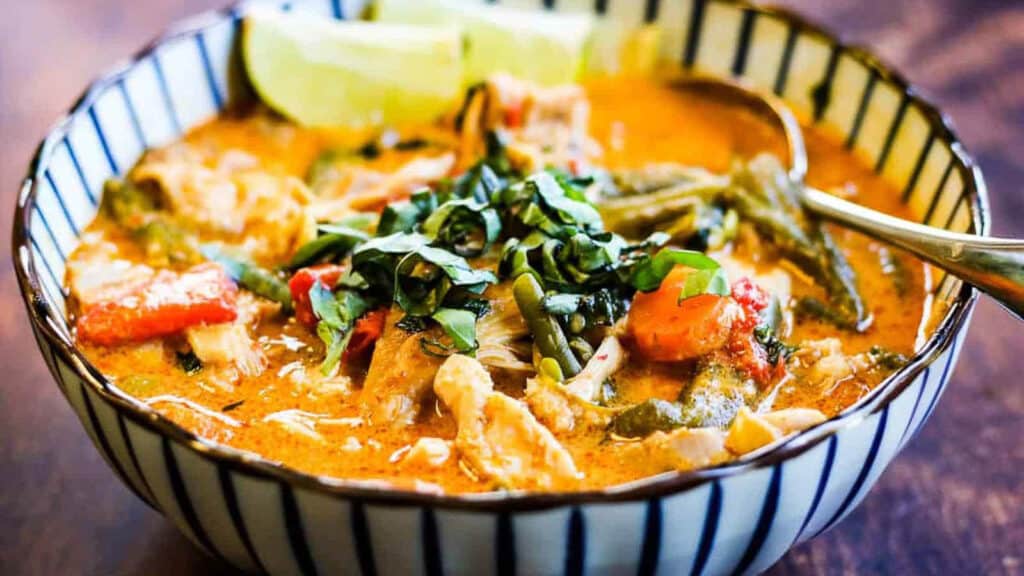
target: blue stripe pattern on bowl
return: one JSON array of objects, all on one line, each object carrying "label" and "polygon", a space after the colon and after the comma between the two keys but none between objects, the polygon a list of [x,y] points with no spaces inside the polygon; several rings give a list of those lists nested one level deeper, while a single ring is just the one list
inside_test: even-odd
[{"label": "blue stripe pattern on bowl", "polygon": [[[842,415],[763,453],[717,469],[661,476],[618,488],[575,495],[432,496],[309,476],[244,453],[199,439],[113,387],[72,347],[62,286],[66,260],[97,209],[104,179],[129,169],[145,148],[168,143],[247,93],[239,84],[235,41],[248,3],[185,21],[130,61],[96,82],[42,144],[20,194],[14,233],[14,259],[36,339],[48,367],[92,440],[121,481],[207,553],[248,571],[276,574],[718,574],[758,573],[771,565],[793,545],[828,530],[857,506],[894,456],[926,422],[946,386],[966,333],[975,294],[954,278],[938,274],[933,288],[938,329],[911,364]],[[732,0],[535,0],[504,3],[553,10],[587,10],[630,26],[656,22],[663,30],[665,59],[702,72],[736,77],[779,95],[812,122],[827,125],[893,183],[921,221],[951,230],[987,233],[987,203],[983,180],[941,115],[902,80],[865,51],[843,45],[821,29],[793,15]],[[309,0],[270,4],[282,10],[310,10],[335,19],[361,12],[363,1]]]}]

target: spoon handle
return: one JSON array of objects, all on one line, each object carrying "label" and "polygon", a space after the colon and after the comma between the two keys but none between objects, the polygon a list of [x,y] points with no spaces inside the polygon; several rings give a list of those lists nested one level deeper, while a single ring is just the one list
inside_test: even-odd
[{"label": "spoon handle", "polygon": [[903,220],[847,201],[822,191],[807,187],[803,191],[803,204],[807,209],[821,217],[833,221],[877,239],[897,246],[936,266],[945,270],[993,297],[1020,319],[1024,321],[1024,241],[985,237],[957,233]]}]

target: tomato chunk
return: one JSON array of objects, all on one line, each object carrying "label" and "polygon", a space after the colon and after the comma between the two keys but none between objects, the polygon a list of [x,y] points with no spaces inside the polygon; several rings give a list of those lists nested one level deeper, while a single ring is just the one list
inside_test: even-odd
[{"label": "tomato chunk", "polygon": [[373,347],[384,331],[388,312],[387,308],[380,308],[369,311],[356,321],[350,341],[343,357],[345,361],[362,357]]},{"label": "tomato chunk", "polygon": [[293,275],[289,282],[289,287],[292,297],[296,319],[303,324],[310,327],[315,327],[318,320],[313,312],[309,294],[310,289],[318,280],[332,289],[346,269],[344,266],[332,264],[324,264],[300,269]]},{"label": "tomato chunk", "polygon": [[234,321],[237,316],[236,301],[238,288],[218,264],[203,263],[181,273],[163,270],[148,281],[134,286],[128,292],[114,285],[109,296],[101,298],[86,308],[76,322],[77,335],[82,341],[108,346],[174,335],[190,327],[203,324],[214,324]]},{"label": "tomato chunk", "polygon": [[722,348],[727,344],[735,316],[735,304],[731,298],[710,294],[701,295],[679,300],[680,295],[692,270],[686,267],[676,267],[666,276],[658,290],[648,293],[638,293],[634,298],[628,319],[628,330],[638,354],[649,360],[667,362],[683,361],[702,356]]},{"label": "tomato chunk", "polygon": [[746,276],[734,282],[731,288],[732,296],[743,312],[734,323],[727,349],[736,366],[745,372],[760,385],[764,386],[785,376],[785,360],[779,357],[774,364],[770,363],[767,353],[754,337],[754,330],[761,321],[760,313],[770,305],[771,295]]}]

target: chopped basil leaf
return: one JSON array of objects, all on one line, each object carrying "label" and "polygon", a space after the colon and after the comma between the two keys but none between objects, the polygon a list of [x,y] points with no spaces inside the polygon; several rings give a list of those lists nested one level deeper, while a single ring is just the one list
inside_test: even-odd
[{"label": "chopped basil leaf", "polygon": [[720,268],[718,262],[702,253],[688,250],[682,250],[671,248],[663,248],[654,256],[643,259],[633,270],[630,280],[632,285],[638,290],[646,292],[657,290],[666,276],[677,266],[682,265],[698,270],[716,270]]},{"label": "chopped basil leaf", "polygon": [[188,375],[193,375],[201,371],[203,367],[202,363],[192,350],[185,352],[176,352],[176,359],[179,367]]},{"label": "chopped basil leaf", "polygon": [[442,328],[452,341],[456,350],[464,353],[477,349],[475,330],[476,316],[472,311],[447,308],[440,308],[431,316]]}]

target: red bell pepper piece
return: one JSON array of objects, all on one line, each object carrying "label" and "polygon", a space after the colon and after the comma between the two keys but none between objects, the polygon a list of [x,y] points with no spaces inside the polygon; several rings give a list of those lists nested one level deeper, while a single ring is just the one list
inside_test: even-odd
[{"label": "red bell pepper piece", "polygon": [[388,311],[386,307],[369,311],[356,321],[350,341],[343,356],[344,361],[364,356],[374,345],[376,341],[380,338],[385,328]]},{"label": "red bell pepper piece", "polygon": [[332,264],[324,264],[303,268],[295,272],[289,282],[289,287],[292,297],[296,319],[303,324],[310,327],[315,327],[318,321],[313,311],[309,295],[310,290],[318,280],[328,287],[332,289],[346,269],[344,266]]},{"label": "red bell pepper piece", "polygon": [[203,263],[181,273],[162,270],[151,279],[127,290],[117,286],[112,287],[110,295],[86,307],[76,324],[78,338],[85,342],[108,346],[169,336],[196,325],[221,323],[234,321],[237,316],[236,301],[238,288],[218,264]]}]

